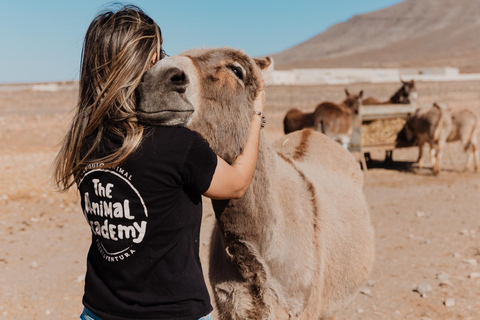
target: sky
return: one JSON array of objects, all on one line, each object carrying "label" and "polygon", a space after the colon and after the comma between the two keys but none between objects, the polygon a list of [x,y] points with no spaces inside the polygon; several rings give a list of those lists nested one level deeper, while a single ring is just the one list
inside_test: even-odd
[{"label": "sky", "polygon": [[[120,1],[117,3],[137,5],[156,21],[161,28],[164,41],[163,49],[171,56],[192,48],[228,46],[240,49],[255,57],[281,52],[318,34],[335,24],[345,21],[355,15],[378,10],[402,1],[398,0],[268,0],[133,0],[129,2]],[[32,0],[20,0],[12,1],[2,0],[0,15],[0,83],[22,83],[78,80],[83,39],[88,26],[98,12],[110,6],[113,2],[93,0],[48,0],[44,1]]]}]

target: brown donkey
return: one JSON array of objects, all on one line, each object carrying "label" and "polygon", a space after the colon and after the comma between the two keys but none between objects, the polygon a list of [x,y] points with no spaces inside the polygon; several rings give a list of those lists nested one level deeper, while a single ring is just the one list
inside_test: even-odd
[{"label": "brown donkey", "polygon": [[286,134],[306,128],[312,128],[314,124],[313,120],[313,116],[314,112],[305,113],[298,109],[295,108],[288,111],[284,118],[284,133]]},{"label": "brown donkey", "polygon": [[[328,105],[334,105],[338,106],[347,113],[354,115],[359,113],[359,109],[362,101],[357,99],[362,97],[363,91],[358,96],[352,95],[345,88],[345,92],[347,96],[345,100],[340,105],[330,102],[323,102],[317,106],[315,111],[310,113],[305,113],[297,109],[292,109],[287,112],[284,119],[284,130],[285,134],[306,128],[313,128],[323,133],[323,127],[319,127],[319,123],[315,123],[315,113],[319,118],[324,114],[319,108],[320,106],[328,108]],[[337,122],[327,126],[328,128],[337,127],[339,126],[338,117],[329,117],[330,121]],[[341,117],[342,112],[338,112],[336,114]],[[348,118],[345,123],[348,127]],[[330,133],[331,130],[326,130]],[[320,122],[322,119],[318,119]],[[334,137],[332,134],[330,137]]]},{"label": "brown donkey", "polygon": [[[391,96],[389,100],[385,101],[381,101],[373,97],[369,97],[363,100],[363,105],[374,105],[397,104],[408,104],[415,103],[418,97],[418,93],[416,89],[414,80],[408,81],[403,81],[401,78],[402,86]],[[387,150],[385,160],[387,162],[391,162],[393,155],[393,150]],[[366,160],[371,160],[370,153],[365,153]]]},{"label": "brown donkey", "polygon": [[[253,181],[242,199],[223,201],[212,201],[217,221],[211,240],[209,275],[220,320],[302,319],[327,319],[346,306],[355,296],[368,277],[374,258],[373,231],[368,210],[362,190],[363,176],[353,156],[327,137],[312,130],[304,130],[289,134],[272,145],[261,134],[258,161]],[[145,76],[139,88],[139,111],[145,117],[152,115],[158,120],[163,112],[167,112],[167,116],[177,109],[183,113],[193,109],[193,115],[188,119],[187,126],[201,134],[219,156],[231,164],[242,151],[248,136],[250,120],[254,115],[253,102],[262,87],[261,68],[268,65],[268,60],[254,60],[241,51],[228,48],[186,51],[179,56],[161,60]],[[169,87],[171,82],[182,82],[186,87],[170,95],[161,88]]]},{"label": "brown donkey", "polygon": [[416,89],[414,80],[409,81],[405,81],[401,80],[402,86],[391,96],[389,100],[385,101],[381,101],[373,97],[368,97],[363,100],[363,105],[372,105],[393,104],[408,104],[415,103],[418,97],[418,94]]},{"label": "brown donkey", "polygon": [[323,133],[335,141],[339,142],[345,149],[348,149],[353,129],[353,117],[359,114],[359,110],[362,103],[363,90],[357,95],[350,94],[346,88],[345,90],[347,97],[341,104],[337,104],[330,102],[324,102],[318,105],[315,110],[313,116],[313,125],[315,130]]},{"label": "brown donkey", "polygon": [[405,144],[416,142],[419,147],[419,152],[418,161],[420,170],[423,166],[423,148],[424,144],[428,143],[430,147],[431,160],[433,167],[433,174],[438,175],[441,170],[443,151],[452,126],[452,121],[450,112],[436,103],[434,103],[432,107],[428,109],[419,109],[412,115],[408,116],[405,126],[399,134],[396,141],[401,144]]}]

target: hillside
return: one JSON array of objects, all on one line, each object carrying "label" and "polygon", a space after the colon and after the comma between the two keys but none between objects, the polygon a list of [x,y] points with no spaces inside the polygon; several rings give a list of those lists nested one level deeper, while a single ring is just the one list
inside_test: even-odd
[{"label": "hillside", "polygon": [[463,72],[480,72],[480,0],[406,0],[396,5],[379,11],[355,16],[345,22],[334,25],[322,33],[302,43],[280,53],[273,55],[276,69],[304,68],[349,67],[436,67],[451,66],[459,68]]}]

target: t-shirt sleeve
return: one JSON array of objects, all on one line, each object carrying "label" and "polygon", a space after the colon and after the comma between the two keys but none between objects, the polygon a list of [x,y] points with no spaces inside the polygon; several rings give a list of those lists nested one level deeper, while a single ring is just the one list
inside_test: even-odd
[{"label": "t-shirt sleeve", "polygon": [[217,164],[217,157],[214,151],[210,147],[208,143],[196,133],[194,133],[195,137],[185,161],[184,170],[183,174],[185,183],[188,188],[197,193],[202,194],[206,192],[210,186]]}]

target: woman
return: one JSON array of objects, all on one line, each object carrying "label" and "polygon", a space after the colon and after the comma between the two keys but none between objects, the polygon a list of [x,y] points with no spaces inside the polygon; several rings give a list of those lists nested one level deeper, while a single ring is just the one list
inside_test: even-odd
[{"label": "woman", "polygon": [[254,105],[258,115],[252,117],[248,141],[243,152],[231,166],[216,155],[199,135],[185,128],[177,127],[152,127],[138,123],[135,114],[135,91],[144,73],[163,57],[161,32],[156,23],[136,6],[126,6],[115,12],[110,11],[99,14],[92,22],[85,37],[82,58],[79,101],[75,116],[55,163],[55,182],[60,190],[66,191],[74,184],[78,185],[83,212],[92,232],[92,242],[88,253],[83,302],[85,309],[80,319],[181,319],[185,320],[210,319],[212,308],[204,280],[199,257],[199,239],[201,219],[201,195],[217,199],[241,198],[251,182],[257,161],[259,134],[262,123],[264,92],[257,97]]}]

